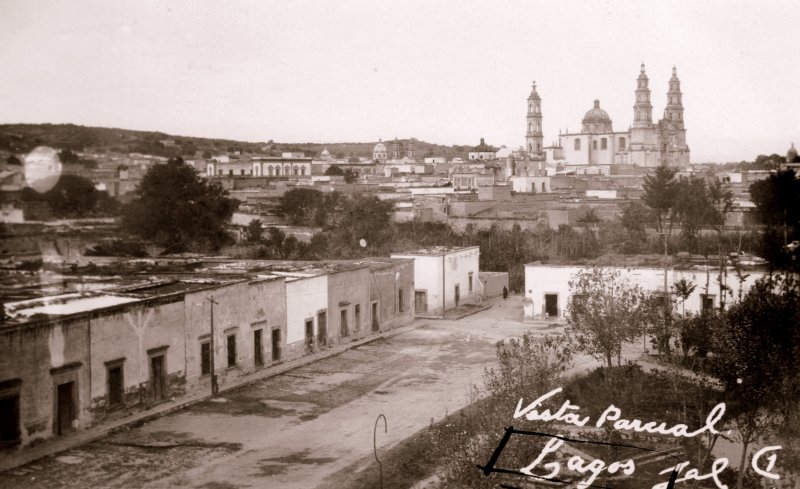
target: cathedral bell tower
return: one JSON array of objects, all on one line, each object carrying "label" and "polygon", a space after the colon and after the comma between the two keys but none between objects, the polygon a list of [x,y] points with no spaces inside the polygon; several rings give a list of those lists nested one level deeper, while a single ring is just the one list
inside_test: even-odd
[{"label": "cathedral bell tower", "polygon": [[669,89],[667,95],[667,104],[664,113],[664,119],[672,123],[676,128],[680,129],[684,128],[683,114],[682,95],[680,88],[680,80],[678,79],[675,66],[672,70],[672,76],[669,81]]},{"label": "cathedral bell tower", "polygon": [[647,128],[652,126],[652,105],[650,99],[650,91],[648,87],[649,80],[645,72],[645,66],[642,62],[640,74],[637,79],[637,87],[635,93],[636,98],[634,106],[634,119],[633,128]]},{"label": "cathedral bell tower", "polygon": [[534,81],[532,85],[532,90],[527,100],[528,104],[527,116],[526,147],[528,154],[534,159],[544,159],[543,146],[542,120],[541,105],[541,99],[536,90],[536,82]]}]

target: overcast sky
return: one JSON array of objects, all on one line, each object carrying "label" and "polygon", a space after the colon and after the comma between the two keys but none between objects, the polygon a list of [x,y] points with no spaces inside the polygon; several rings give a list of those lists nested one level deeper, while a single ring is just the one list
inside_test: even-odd
[{"label": "overcast sky", "polygon": [[675,64],[683,86],[687,138],[694,162],[752,159],[759,153],[785,152],[792,140],[800,144],[800,88],[798,10],[795,1],[539,2],[402,1],[394,2],[339,0],[335,2],[269,1],[236,2],[210,1],[54,1],[2,0],[0,12],[0,122],[60,122],[160,131],[178,135],[231,138],[252,141],[308,142],[371,141],[410,137],[443,144],[477,144],[481,136],[490,144],[520,147],[524,142],[526,100],[535,79],[542,99],[545,144],[557,138],[559,129],[576,130],[596,97],[612,118],[615,130],[626,130],[632,122],[635,82],[642,60],[646,64],[656,119],[663,111],[671,68]]}]

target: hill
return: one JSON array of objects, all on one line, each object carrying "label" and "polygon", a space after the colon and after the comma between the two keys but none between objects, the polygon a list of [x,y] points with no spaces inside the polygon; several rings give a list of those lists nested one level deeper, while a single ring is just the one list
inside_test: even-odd
[{"label": "hill", "polygon": [[[236,151],[259,155],[278,155],[282,152],[303,152],[308,156],[318,156],[326,147],[335,158],[371,157],[375,142],[300,143],[254,142],[170,135],[162,132],[142,131],[114,128],[90,127],[71,124],[0,124],[0,152],[20,154],[27,153],[41,145],[76,151],[86,151],[122,153],[140,153],[162,156],[207,157]],[[471,145],[446,146],[415,140],[415,149],[418,159],[429,156],[466,157]],[[387,149],[392,150],[387,142]]]}]

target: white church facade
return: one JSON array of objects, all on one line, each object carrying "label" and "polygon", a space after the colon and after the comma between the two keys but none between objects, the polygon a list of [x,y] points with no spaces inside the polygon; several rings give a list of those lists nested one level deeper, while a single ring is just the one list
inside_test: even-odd
[{"label": "white church facade", "polygon": [[587,112],[582,120],[580,132],[559,132],[557,144],[546,148],[541,148],[541,123],[540,100],[537,95],[529,97],[526,140],[529,157],[535,160],[543,157],[551,164],[561,164],[566,167],[626,165],[645,167],[668,166],[682,168],[690,165],[690,151],[687,144],[680,81],[674,67],[669,83],[666,106],[661,119],[653,123],[649,81],[642,63],[635,93],[635,102],[633,106],[633,124],[625,131],[614,131],[611,116],[600,107],[600,100],[594,100],[594,106]]}]

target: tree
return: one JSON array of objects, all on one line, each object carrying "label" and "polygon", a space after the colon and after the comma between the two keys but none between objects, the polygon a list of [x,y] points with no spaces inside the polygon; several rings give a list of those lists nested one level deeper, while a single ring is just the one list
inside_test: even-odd
[{"label": "tree", "polygon": [[796,426],[800,400],[800,380],[796,368],[796,359],[800,352],[800,307],[800,284],[795,276],[762,278],[752,287],[741,301],[731,306],[714,335],[715,357],[714,372],[723,385],[728,402],[728,415],[734,420],[743,449],[737,488],[742,488],[743,470],[748,446],[771,430],[785,431],[786,426]]},{"label": "tree", "polygon": [[783,232],[784,246],[789,240],[789,236],[794,237],[797,231],[798,223],[800,223],[800,181],[796,177],[794,170],[789,169],[771,175],[766,179],[755,182],[750,185],[749,189],[752,201],[756,206],[758,218],[761,223],[773,228],[782,228]]},{"label": "tree", "polygon": [[[90,180],[71,174],[65,174],[60,176],[58,181],[54,187],[43,194],[39,194],[27,187],[23,191],[22,199],[28,201],[46,201],[54,216],[71,218],[82,217],[92,212],[97,204],[101,194]],[[107,194],[103,193],[108,199]]]},{"label": "tree", "polygon": [[278,213],[286,217],[290,224],[297,225],[310,225],[317,220],[317,215],[324,209],[324,205],[325,198],[323,193],[315,189],[301,188],[295,188],[288,191],[279,198]]},{"label": "tree", "polygon": [[677,194],[677,185],[675,179],[676,169],[662,166],[657,168],[655,174],[644,176],[643,188],[644,192],[642,198],[645,204],[655,212],[657,229],[659,233],[663,233],[668,219],[673,208],[675,206]]},{"label": "tree", "polygon": [[387,237],[394,207],[393,203],[381,200],[374,196],[361,194],[354,194],[345,201],[343,213],[338,230],[343,243],[348,243],[354,248],[363,238],[371,248],[378,248],[384,243]]},{"label": "tree", "polygon": [[344,176],[345,174],[344,170],[339,166],[337,165],[330,165],[327,170],[326,168],[325,175],[330,176]]},{"label": "tree", "polygon": [[347,168],[349,169],[345,169],[343,173],[344,179],[346,183],[353,183],[356,181],[357,177],[358,176],[356,172],[351,169]]},{"label": "tree", "polygon": [[567,315],[567,322],[570,335],[574,336],[580,349],[606,363],[609,368],[613,366],[612,360],[616,357],[619,365],[621,362],[621,351],[623,343],[632,341],[637,335],[642,334],[650,314],[645,293],[639,285],[631,285],[627,280],[620,277],[620,272],[609,268],[595,267],[579,271],[569,282],[571,297],[568,304]]},{"label": "tree", "polygon": [[151,239],[167,248],[165,252],[208,248],[214,250],[231,241],[226,226],[238,204],[237,200],[229,198],[227,192],[217,183],[202,179],[192,167],[184,164],[181,158],[173,158],[168,163],[151,167],[144,176],[136,191],[134,200],[123,208],[122,227],[128,231],[147,239]]},{"label": "tree", "polygon": [[78,155],[69,149],[64,149],[59,152],[59,159],[62,164],[66,164],[79,163],[80,161]]},{"label": "tree", "polygon": [[681,300],[682,310],[682,315],[685,316],[685,302],[691,295],[696,289],[696,284],[683,278],[673,284],[673,293]]},{"label": "tree", "polygon": [[263,238],[263,225],[260,219],[254,219],[246,226],[245,231],[245,241],[249,243],[258,243],[262,242]]},{"label": "tree", "polygon": [[304,258],[308,249],[308,245],[300,241],[294,236],[288,236],[281,230],[275,227],[271,227],[267,229],[267,238],[265,241],[266,248],[270,251],[269,258],[276,258],[286,260],[296,260]]}]

